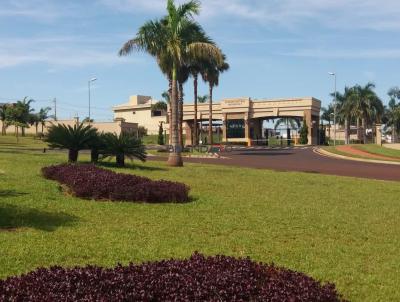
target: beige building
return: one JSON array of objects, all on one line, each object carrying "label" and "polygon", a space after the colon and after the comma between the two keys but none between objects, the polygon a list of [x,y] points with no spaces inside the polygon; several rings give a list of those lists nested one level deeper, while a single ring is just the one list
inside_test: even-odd
[{"label": "beige building", "polygon": [[[250,97],[241,98],[227,99],[214,103],[212,117],[215,122],[219,121],[222,125],[222,141],[236,143],[246,143],[250,145],[256,140],[262,137],[263,121],[268,120],[285,117],[291,117],[306,121],[309,129],[309,144],[318,144],[318,136],[319,118],[321,106],[321,101],[311,97],[301,98],[279,99],[252,100]],[[152,109],[152,104],[158,102],[150,97],[137,95],[131,97],[128,103],[113,107],[114,115],[114,119],[122,119],[128,122],[136,123],[148,129],[148,134],[157,134],[160,121],[167,123],[167,112],[159,112],[155,113]],[[194,120],[194,104],[184,105],[183,112],[184,127],[186,135],[186,145],[193,145],[192,136]],[[207,124],[209,113],[209,103],[198,104],[197,121],[204,120]],[[163,129],[168,130],[168,125],[165,125]]]},{"label": "beige building", "polygon": [[[253,100],[251,98],[245,97],[246,98],[225,99],[218,103],[213,104],[213,110],[212,115],[213,121],[222,121],[222,142],[245,143],[252,145],[254,141],[264,136],[262,132],[264,121],[284,117],[292,117],[301,120],[305,120],[308,126],[308,143],[313,145],[318,143],[318,132],[321,101],[311,97],[303,98],[277,99]],[[194,105],[184,105],[184,120],[186,123],[186,143],[191,145],[191,132],[193,128],[194,114]],[[197,119],[208,120],[209,116],[209,104],[199,104],[198,107]]]},{"label": "beige building", "polygon": [[[126,122],[132,123],[136,123],[141,126],[147,129],[149,135],[154,135],[158,134],[159,126],[160,122],[167,123],[167,113],[162,111],[156,110],[152,110],[152,105],[156,104],[158,101],[153,99],[149,96],[135,95],[129,98],[129,102],[124,104],[118,105],[112,108],[114,112],[114,120],[118,120],[122,119]],[[166,129],[169,127],[163,127]]]}]

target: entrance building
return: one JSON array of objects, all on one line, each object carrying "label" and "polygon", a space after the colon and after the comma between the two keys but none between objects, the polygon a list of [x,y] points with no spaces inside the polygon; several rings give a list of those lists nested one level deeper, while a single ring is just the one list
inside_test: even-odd
[{"label": "entrance building", "polygon": [[[213,104],[212,116],[213,122],[218,121],[222,122],[222,142],[245,143],[250,146],[256,141],[263,137],[262,129],[264,120],[284,118],[296,118],[300,120],[305,121],[308,127],[308,141],[310,145],[316,145],[318,142],[318,132],[321,101],[311,97],[306,98],[277,99],[271,100],[253,100],[249,98],[244,98],[226,99],[218,103]],[[186,124],[186,145],[193,145],[193,134],[192,136],[194,121],[194,104],[183,105],[183,120]],[[208,121],[209,117],[209,103],[198,104],[197,121]]]}]

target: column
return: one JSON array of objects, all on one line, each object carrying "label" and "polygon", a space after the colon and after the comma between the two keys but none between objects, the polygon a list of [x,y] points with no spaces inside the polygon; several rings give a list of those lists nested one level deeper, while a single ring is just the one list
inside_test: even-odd
[{"label": "column", "polygon": [[222,141],[224,142],[228,142],[227,133],[228,127],[227,129],[228,123],[228,115],[227,113],[223,113],[222,120],[223,125],[222,126]]},{"label": "column", "polygon": [[312,145],[313,143],[312,138],[313,140],[313,126],[312,119],[311,110],[305,110],[304,113],[304,119],[307,125],[308,129],[308,145]]},{"label": "column", "polygon": [[193,123],[191,122],[186,122],[185,125],[185,135],[186,133],[185,141],[185,145],[189,145],[192,146],[193,144],[193,136],[192,129]]},{"label": "column", "polygon": [[382,146],[382,125],[380,124],[376,124],[376,144],[380,146]]},{"label": "column", "polygon": [[244,116],[245,132],[245,139],[247,143],[248,146],[251,146],[252,142],[251,144],[250,131],[250,120],[247,113],[246,112]]}]

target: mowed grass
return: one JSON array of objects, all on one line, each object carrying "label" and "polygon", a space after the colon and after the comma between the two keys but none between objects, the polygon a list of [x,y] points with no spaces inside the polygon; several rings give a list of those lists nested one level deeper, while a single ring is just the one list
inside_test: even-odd
[{"label": "mowed grass", "polygon": [[339,150],[337,146],[325,146],[321,148],[332,153],[344,156],[363,159],[376,160],[392,162],[400,162],[400,151],[383,147],[376,145],[368,144],[366,145],[350,145],[355,149],[361,150],[362,151],[377,155],[391,157],[386,159],[385,158],[379,159],[372,157],[368,155],[361,155],[355,154],[341,150]]},{"label": "mowed grass", "polygon": [[[38,267],[55,265],[70,266],[93,264],[111,267],[119,263],[140,262],[174,257],[185,258],[197,250],[209,255],[221,254],[237,256],[249,256],[253,259],[301,271],[321,280],[334,282],[345,297],[353,301],[400,301],[400,265],[400,183],[309,174],[203,165],[186,164],[184,168],[170,168],[157,161],[113,170],[147,176],[153,179],[165,179],[184,182],[191,187],[192,203],[158,205],[88,201],[64,195],[55,182],[43,179],[40,173],[41,167],[66,161],[66,154],[53,152],[42,153],[40,143],[24,140],[16,147],[7,139],[0,138],[0,219],[0,278],[25,273]],[[36,151],[25,149],[34,146]],[[89,159],[84,155],[81,160]]]}]

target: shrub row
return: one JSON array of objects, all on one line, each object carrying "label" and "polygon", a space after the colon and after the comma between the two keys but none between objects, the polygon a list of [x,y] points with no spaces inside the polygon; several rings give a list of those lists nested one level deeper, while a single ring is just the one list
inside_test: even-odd
[{"label": "shrub row", "polygon": [[334,284],[323,284],[303,274],[270,265],[254,262],[249,259],[239,259],[223,256],[208,257],[195,253],[189,260],[174,260],[146,263],[140,265],[118,266],[112,269],[106,269],[94,266],[66,269],[59,267],[43,268],[19,277],[12,277],[0,282],[0,301],[6,301],[278,301],[282,302],[287,301],[297,302],[304,301],[320,302],[346,301],[337,293]]},{"label": "shrub row", "polygon": [[72,194],[78,197],[99,200],[126,201],[134,201],[154,203],[173,202],[187,202],[189,199],[189,187],[184,184],[166,181],[154,181],[147,178],[128,174],[118,173],[91,165],[65,164],[61,165],[46,167],[42,169],[43,176],[49,179],[55,180],[68,187]]}]

